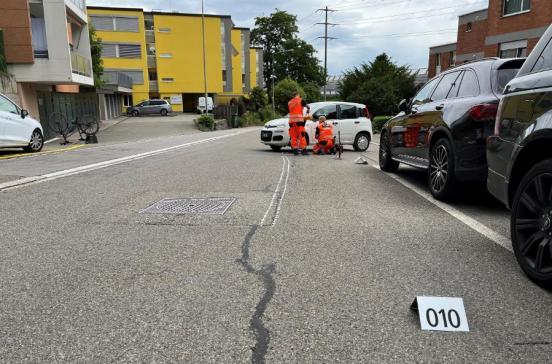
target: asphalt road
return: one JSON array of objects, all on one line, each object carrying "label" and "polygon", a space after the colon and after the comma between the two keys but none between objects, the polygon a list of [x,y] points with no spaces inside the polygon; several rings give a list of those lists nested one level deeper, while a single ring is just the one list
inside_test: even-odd
[{"label": "asphalt road", "polygon": [[[552,357],[552,295],[528,280],[519,269],[511,252],[488,236],[508,237],[508,212],[484,193],[471,188],[461,203],[439,207],[417,192],[424,190],[423,173],[405,167],[394,178],[371,166],[352,163],[360,155],[349,150],[341,161],[329,156],[299,156],[272,152],[260,144],[257,128],[155,138],[135,137],[132,143],[118,143],[116,136],[110,143],[59,154],[0,161],[0,232],[0,362],[476,362],[549,362]],[[408,309],[415,296],[463,297],[470,326],[470,333],[421,332],[417,316]],[[188,197],[228,197],[236,199],[224,215],[172,215],[139,213],[161,199]],[[374,144],[366,156],[375,160],[377,148]],[[468,226],[464,216],[481,224]],[[488,229],[486,235],[477,230],[478,225]]]}]

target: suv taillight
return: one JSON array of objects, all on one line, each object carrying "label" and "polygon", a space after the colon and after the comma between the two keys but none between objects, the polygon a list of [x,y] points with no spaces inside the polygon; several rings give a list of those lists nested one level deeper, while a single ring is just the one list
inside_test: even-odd
[{"label": "suv taillight", "polygon": [[366,115],[363,115],[367,118],[370,118],[370,115],[369,110],[366,106],[364,109],[364,114]]},{"label": "suv taillight", "polygon": [[490,121],[495,120],[497,115],[498,109],[498,104],[493,103],[491,104],[480,104],[475,106],[471,108],[469,112],[472,119],[476,121]]},{"label": "suv taillight", "polygon": [[494,133],[495,136],[499,136],[501,131],[501,126],[503,110],[504,98],[501,98],[500,102],[498,106],[498,110],[496,116],[495,124]]}]

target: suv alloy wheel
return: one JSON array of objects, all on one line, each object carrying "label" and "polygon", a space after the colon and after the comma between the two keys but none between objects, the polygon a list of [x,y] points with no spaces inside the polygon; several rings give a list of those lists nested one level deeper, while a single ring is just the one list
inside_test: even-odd
[{"label": "suv alloy wheel", "polygon": [[430,164],[428,170],[428,180],[431,193],[437,200],[447,200],[452,198],[456,192],[456,180],[454,174],[454,158],[450,142],[445,138],[438,140],[431,150],[430,157]]},{"label": "suv alloy wheel", "polygon": [[26,148],[25,146],[25,151],[27,151],[33,153],[40,152],[42,149],[44,145],[44,139],[42,133],[37,129],[33,131],[29,144]]},{"label": "suv alloy wheel", "polygon": [[536,165],[525,175],[515,195],[512,206],[511,227],[511,235],[514,252],[519,264],[527,275],[532,279],[543,284],[552,284],[552,162],[551,158]]}]

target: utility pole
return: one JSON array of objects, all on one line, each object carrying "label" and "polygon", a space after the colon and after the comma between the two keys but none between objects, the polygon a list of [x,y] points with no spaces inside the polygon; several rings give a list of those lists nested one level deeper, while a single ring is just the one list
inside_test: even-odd
[{"label": "utility pole", "polygon": [[206,55],[205,34],[205,21],[204,4],[204,0],[202,0],[201,6],[202,8],[202,34],[203,56],[203,61],[204,83],[204,90],[205,96],[204,94],[205,100],[204,98],[205,106],[205,114],[209,113],[208,112],[208,98],[207,77],[207,68]]},{"label": "utility pole", "polygon": [[319,37],[316,39],[324,39],[325,44],[324,59],[324,89],[323,87],[324,101],[328,100],[327,99],[327,93],[326,91],[328,74],[327,71],[327,62],[328,44],[328,40],[334,40],[338,38],[330,37],[328,35],[328,26],[335,26],[339,24],[337,24],[328,22],[328,16],[330,12],[334,12],[337,10],[329,9],[327,5],[325,8],[319,9],[317,11],[325,12],[325,22],[321,23],[316,23],[316,24],[325,26],[325,32],[323,37]]}]

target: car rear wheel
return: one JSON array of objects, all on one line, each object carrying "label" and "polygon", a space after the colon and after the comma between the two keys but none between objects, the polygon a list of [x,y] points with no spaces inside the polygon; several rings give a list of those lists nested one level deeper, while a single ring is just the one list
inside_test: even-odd
[{"label": "car rear wheel", "polygon": [[356,137],[353,146],[354,150],[358,152],[362,152],[366,151],[369,147],[371,140],[370,135],[366,133],[359,133]]},{"label": "car rear wheel", "polygon": [[131,113],[131,114],[133,117],[137,117],[139,116],[139,112],[137,110],[133,110]]},{"label": "car rear wheel", "polygon": [[511,234],[514,253],[523,271],[532,279],[538,283],[548,286],[552,285],[552,167],[552,159],[549,159],[534,166],[522,180],[513,200],[511,220]]},{"label": "car rear wheel", "polygon": [[166,109],[162,109],[160,112],[162,116],[167,116],[168,112]]},{"label": "car rear wheel", "polygon": [[42,133],[37,129],[33,131],[33,132],[28,146],[24,148],[25,151],[33,153],[40,152],[42,149],[44,145],[44,139]]},{"label": "car rear wheel", "polygon": [[380,138],[379,161],[380,169],[385,172],[389,172],[393,173],[397,171],[399,167],[399,162],[394,161],[391,155],[390,142],[387,137],[385,133],[383,133]]},{"label": "car rear wheel", "polygon": [[436,142],[431,150],[430,159],[430,165],[428,171],[428,180],[431,193],[437,200],[449,200],[453,198],[456,193],[456,179],[454,173],[454,157],[451,145],[448,139],[442,138]]}]

